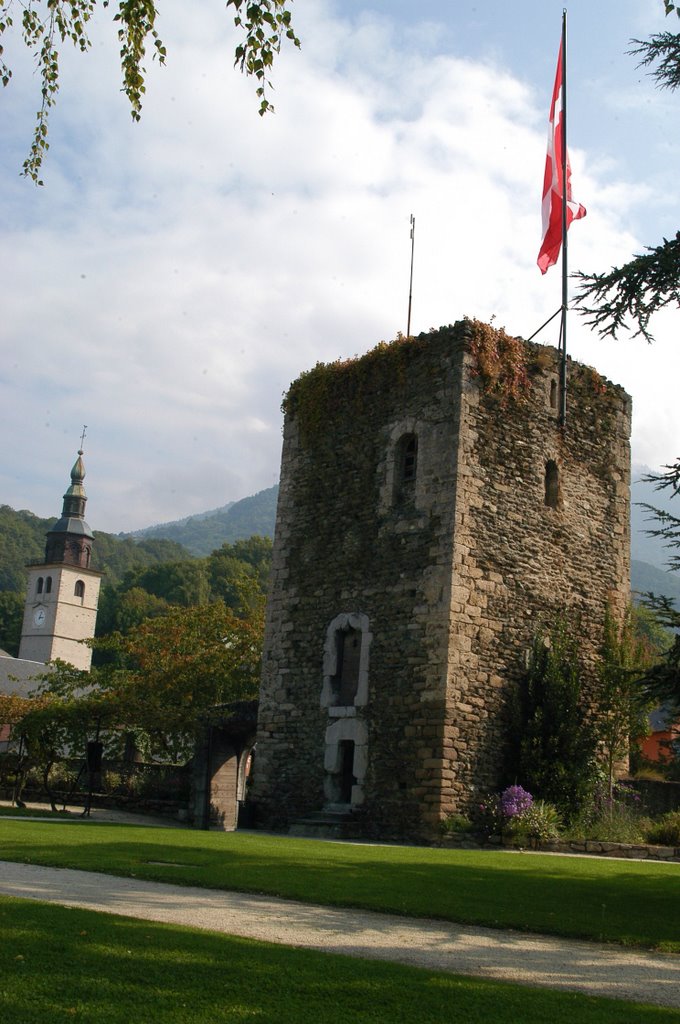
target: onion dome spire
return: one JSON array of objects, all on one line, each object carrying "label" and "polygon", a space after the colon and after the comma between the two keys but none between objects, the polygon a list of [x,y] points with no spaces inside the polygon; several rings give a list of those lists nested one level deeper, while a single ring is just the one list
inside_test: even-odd
[{"label": "onion dome spire", "polygon": [[92,549],[93,533],[84,518],[87,499],[83,484],[85,473],[82,444],[85,436],[85,427],[81,439],[81,444],[76,461],[70,471],[71,483],[63,497],[62,516],[48,532],[45,553],[46,561],[52,563],[64,563],[89,568]]}]

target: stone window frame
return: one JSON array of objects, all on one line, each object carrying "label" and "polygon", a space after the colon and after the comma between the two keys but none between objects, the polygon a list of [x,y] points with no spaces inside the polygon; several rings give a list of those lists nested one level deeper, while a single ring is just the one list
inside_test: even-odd
[{"label": "stone window frame", "polygon": [[44,578],[41,576],[37,578],[36,585],[36,594],[43,594]]},{"label": "stone window frame", "polygon": [[[421,443],[423,434],[423,425],[413,417],[407,417],[390,426],[385,453],[384,476],[380,491],[380,510],[384,513],[406,511],[418,507],[419,499],[422,495],[422,467],[423,447]],[[415,479],[407,484],[408,496],[400,495],[403,485],[399,480],[401,455],[401,447],[403,439],[411,436],[415,438],[417,447]]]},{"label": "stone window frame", "polygon": [[84,580],[78,579],[74,586],[74,596],[82,601],[83,603],[85,595],[85,585]]},{"label": "stone window frame", "polygon": [[[334,617],[327,628],[323,656],[323,681],[320,699],[320,706],[327,709],[331,717],[351,716],[355,713],[355,708],[368,705],[369,656],[372,637],[369,628],[369,619],[366,614],[358,612],[344,612]],[[338,664],[338,653],[337,634],[351,628],[360,633],[361,641],[357,689],[353,705],[347,706],[339,706],[335,704],[335,688],[332,681],[337,674]]]},{"label": "stone window frame", "polygon": [[48,575],[45,579],[45,594],[50,594],[52,590],[52,577]]}]

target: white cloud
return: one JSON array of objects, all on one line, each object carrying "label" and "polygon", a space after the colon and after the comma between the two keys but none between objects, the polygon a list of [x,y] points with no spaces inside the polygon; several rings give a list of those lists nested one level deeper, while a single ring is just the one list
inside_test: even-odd
[{"label": "white cloud", "polygon": [[[542,279],[535,265],[540,233],[539,207],[545,144],[547,97],[535,95],[522,77],[492,63],[434,53],[425,25],[408,38],[371,13],[352,21],[330,14],[327,3],[309,1],[295,12],[306,43],[302,52],[283,53],[276,71],[276,116],[259,119],[252,86],[231,71],[232,36],[222,10],[189,11],[186,4],[167,0],[168,68],[151,70],[142,124],[133,126],[119,93],[114,55],[95,40],[97,62],[68,59],[42,192],[7,175],[6,249],[13,254],[3,273],[3,361],[0,373],[0,423],[9,443],[3,457],[2,501],[56,514],[82,421],[88,423],[89,520],[96,529],[125,530],[217,506],[275,483],[279,460],[281,395],[292,379],[315,362],[358,353],[406,328],[410,213],[417,215],[413,329],[424,330],[468,315],[497,318],[511,330],[528,336],[560,304],[558,270]],[[649,351],[641,342],[610,345],[592,339],[574,317],[572,352],[634,391],[639,458],[653,466],[674,456],[665,449],[678,424],[672,400],[658,399],[658,384],[674,366],[673,319],[659,317],[659,344]],[[627,211],[656,199],[644,182],[613,181],[611,171],[576,148],[572,153],[577,194],[589,207],[588,218],[571,229],[572,265],[598,269],[625,258],[641,244],[626,228]],[[27,132],[11,117],[11,152],[15,160]],[[24,111],[34,108],[23,78],[17,88]]]}]

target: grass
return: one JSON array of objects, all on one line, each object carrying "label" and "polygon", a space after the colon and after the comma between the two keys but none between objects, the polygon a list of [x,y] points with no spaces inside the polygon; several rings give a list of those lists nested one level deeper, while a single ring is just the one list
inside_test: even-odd
[{"label": "grass", "polygon": [[573,1024],[665,1024],[680,1019],[677,1010],[451,975],[416,968],[312,952],[109,915],[8,898],[0,900],[0,1019],[17,1024],[131,1024],[234,1024],[254,1020],[261,1024],[298,1024],[302,1021],[321,1021],[325,1024],[433,1024],[480,1024],[492,1021],[511,1021],[515,1024]]},{"label": "grass", "polygon": [[43,822],[6,819],[0,822],[0,859],[96,871],[150,880],[269,894],[323,905],[350,906],[411,916],[430,916],[452,921],[514,929],[680,952],[680,870],[673,864],[475,850],[445,850],[414,847],[354,845],[257,834],[211,832],[88,823]]}]

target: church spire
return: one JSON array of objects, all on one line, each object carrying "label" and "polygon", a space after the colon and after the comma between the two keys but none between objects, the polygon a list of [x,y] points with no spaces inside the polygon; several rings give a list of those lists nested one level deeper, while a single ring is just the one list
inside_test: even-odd
[{"label": "church spire", "polygon": [[85,436],[85,427],[81,439],[81,444],[76,461],[71,470],[71,483],[63,497],[62,516],[48,532],[45,553],[46,563],[62,563],[89,568],[92,550],[93,534],[84,517],[87,499],[83,484],[85,473],[82,444]]}]

